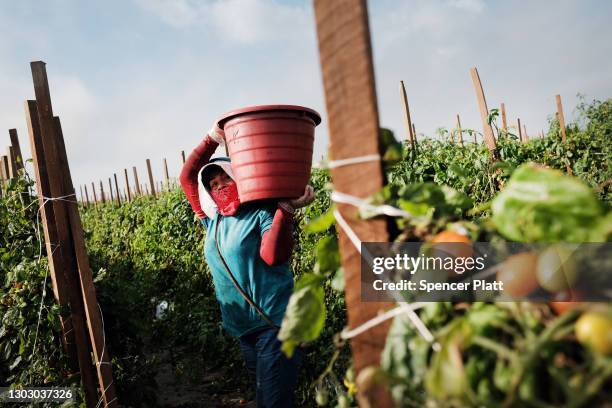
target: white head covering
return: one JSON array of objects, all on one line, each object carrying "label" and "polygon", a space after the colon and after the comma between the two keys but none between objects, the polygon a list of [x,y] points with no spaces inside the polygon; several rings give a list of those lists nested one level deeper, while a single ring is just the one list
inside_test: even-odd
[{"label": "white head covering", "polygon": [[200,204],[203,211],[209,219],[213,219],[218,210],[218,208],[207,187],[202,181],[202,175],[204,170],[212,166],[217,166],[227,173],[230,178],[234,179],[234,175],[229,158],[222,157],[213,159],[208,163],[202,167],[198,173],[198,192]]}]

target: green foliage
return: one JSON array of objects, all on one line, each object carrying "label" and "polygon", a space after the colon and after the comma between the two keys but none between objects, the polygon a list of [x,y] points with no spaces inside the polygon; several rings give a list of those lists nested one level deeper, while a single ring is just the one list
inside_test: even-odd
[{"label": "green foliage", "polygon": [[[60,308],[55,302],[47,264],[46,251],[42,237],[42,223],[39,227],[36,222],[39,203],[28,194],[34,183],[22,171],[19,176],[10,180],[2,189],[0,200],[0,382],[3,386],[20,387],[53,385],[71,387],[79,390],[78,398],[83,401],[79,386],[78,376],[71,376],[69,367],[59,339],[60,331],[60,315],[67,316],[67,311]],[[38,406],[55,406],[55,404],[47,403]]]}]

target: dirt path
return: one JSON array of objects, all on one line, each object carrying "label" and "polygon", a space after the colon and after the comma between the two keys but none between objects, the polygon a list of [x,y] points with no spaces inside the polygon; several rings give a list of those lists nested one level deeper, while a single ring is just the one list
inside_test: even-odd
[{"label": "dirt path", "polygon": [[158,384],[157,399],[160,407],[169,408],[198,408],[202,407],[211,408],[239,407],[244,408],[255,408],[256,406],[250,391],[236,381],[233,381],[230,374],[222,368],[206,370],[200,381],[192,381],[182,378],[187,376],[178,375],[168,355],[164,355],[161,362],[155,379]]}]

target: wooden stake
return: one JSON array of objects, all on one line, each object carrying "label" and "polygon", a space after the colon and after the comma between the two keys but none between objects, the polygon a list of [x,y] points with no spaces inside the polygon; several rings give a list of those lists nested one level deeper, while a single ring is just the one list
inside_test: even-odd
[{"label": "wooden stake", "polygon": [[463,146],[463,141],[461,124],[459,114],[456,115],[457,121],[457,125],[459,140],[461,146]]},{"label": "wooden stake", "polygon": [[505,105],[504,103],[501,103],[501,107],[500,107],[502,119],[502,128],[506,133],[507,131],[507,119]]},{"label": "wooden stake", "polygon": [[[366,0],[340,0],[336,1],[314,0],[321,67],[329,125],[331,159],[344,159],[379,153],[379,126]],[[354,328],[376,316],[380,311],[393,305],[389,302],[361,302],[361,260],[359,252],[343,230],[339,228],[340,250],[344,272],[346,301],[349,327]],[[379,191],[384,183],[381,163],[376,161],[335,168],[331,170],[333,182],[336,189],[344,193],[365,198]],[[358,374],[366,366],[380,364],[380,356],[385,343],[389,324],[386,322],[351,340],[354,367]],[[338,211],[361,240],[367,242],[388,242],[388,236],[385,221],[381,219],[359,220],[356,207],[338,203]],[[359,390],[357,396],[359,406],[371,404],[384,408],[393,406],[390,395],[384,386],[376,384],[369,390]]]},{"label": "wooden stake", "polygon": [[46,73],[31,65],[37,101],[26,101],[26,118],[30,139],[34,169],[37,180],[36,186],[40,205],[40,211],[45,239],[49,269],[54,290],[54,296],[59,305],[65,307],[69,306],[70,316],[61,316],[60,321],[64,334],[63,341],[67,349],[71,367],[78,365],[85,394],[87,407],[93,407],[98,400],[85,321],[86,317],[80,289],[78,285],[78,271],[71,243],[70,228],[66,212],[68,201],[60,200],[45,201],[47,197],[62,197],[68,195],[64,189],[57,154],[56,138],[48,89],[45,96]]},{"label": "wooden stake", "polygon": [[523,134],[521,124],[520,118],[517,118],[517,126],[519,134],[519,139],[522,143],[523,141]]},{"label": "wooden stake", "polygon": [[113,173],[115,188],[117,200],[118,205],[119,204],[121,204],[121,200],[117,177],[116,173]]},{"label": "wooden stake", "polygon": [[530,140],[529,139],[525,124],[523,124],[523,142],[526,143]]},{"label": "wooden stake", "polygon": [[103,204],[106,202],[105,194],[103,186],[103,183],[100,179],[99,183],[100,187],[100,191],[101,201]]},{"label": "wooden stake", "polygon": [[564,117],[562,103],[560,95],[556,95],[557,116],[561,133],[562,141],[565,142],[566,140],[566,130]]},{"label": "wooden stake", "polygon": [[17,168],[18,170],[24,167],[24,162],[17,133],[17,129],[9,129],[9,133],[11,144],[13,148],[14,156],[17,164]]},{"label": "wooden stake", "polygon": [[93,195],[94,200],[94,204],[96,204],[98,202],[98,198],[97,197],[94,183],[93,182],[91,183]]},{"label": "wooden stake", "polygon": [[139,182],[138,175],[136,167],[133,167],[133,173],[135,181],[135,189],[136,193],[138,196],[142,195],[142,190]]},{"label": "wooden stake", "polygon": [[[66,277],[70,288],[70,307],[74,314],[77,306],[81,311],[84,307],[87,326],[89,330],[91,348],[98,374],[98,378],[102,396],[101,400],[106,408],[116,408],[118,404],[113,383],[109,352],[105,350],[106,344],[100,316],[101,311],[97,302],[88,258],[84,242],[84,236],[76,200],[53,200],[53,207],[58,227],[60,251],[64,252],[67,269]],[[31,63],[32,74],[38,109],[38,115],[52,194],[57,197],[59,195],[74,196],[74,190],[68,164],[62,131],[59,118],[53,116],[45,63],[40,61]],[[89,385],[85,381],[82,369],[82,377],[86,390],[86,402],[88,407],[93,407],[96,400],[91,400]],[[91,364],[90,350],[80,347],[77,341],[77,349],[80,355],[87,350],[87,361]],[[77,299],[73,295],[80,281],[81,292]],[[78,331],[81,321],[73,319],[74,330]]]},{"label": "wooden stake", "polygon": [[[78,266],[78,271],[87,320],[94,361],[97,371],[100,389],[102,395],[101,399],[105,408],[117,408],[118,404],[113,379],[109,352],[105,337],[102,311],[98,303],[88,256],[84,238],[84,234],[77,205],[69,204],[68,209],[74,249]],[[59,118],[55,115],[54,119],[59,150],[59,161],[64,177],[65,188],[69,193],[74,191],[65,148],[63,135]]]},{"label": "wooden stake", "polygon": [[15,159],[15,155],[12,146],[7,146],[7,158],[9,166],[9,178],[16,178],[18,174],[17,169],[17,164]]},{"label": "wooden stake", "polygon": [[127,201],[130,202],[132,201],[132,197],[131,192],[128,175],[127,169],[124,169],[125,183],[127,190]]},{"label": "wooden stake", "polygon": [[90,203],[87,187],[85,184],[84,187],[85,197],[87,205],[91,204]]},{"label": "wooden stake", "polygon": [[166,158],[163,158],[164,174],[164,180],[166,187],[166,189],[170,190],[170,182],[168,169],[167,162]]},{"label": "wooden stake", "polygon": [[408,101],[404,83],[403,81],[400,81],[400,97],[402,105],[404,112],[404,122],[408,132],[408,139],[410,143],[412,149],[415,149],[415,136],[410,114]]},{"label": "wooden stake", "polygon": [[[144,184],[144,190],[146,194],[146,196],[149,196],[150,195],[149,191],[148,186],[147,184]],[[141,187],[142,189],[142,186]]]},{"label": "wooden stake", "polygon": [[114,195],[113,191],[111,178],[109,176],[108,180],[109,190],[110,198],[109,202],[111,202],[115,201]]},{"label": "wooden stake", "polygon": [[151,195],[154,197],[156,197],[156,192],[154,180],[151,167],[150,159],[146,159],[146,163],[147,167],[149,180],[150,186]]},{"label": "wooden stake", "polygon": [[499,156],[497,149],[492,127],[488,122],[489,111],[487,106],[484,92],[480,78],[477,70],[474,66],[470,71],[479,106],[481,119],[483,127],[484,140],[491,154],[493,160],[498,160]]},{"label": "wooden stake", "polygon": [[8,180],[11,179],[10,172],[10,166],[8,156],[4,155],[0,157],[0,165],[4,180]]},{"label": "wooden stake", "polygon": [[185,153],[186,152],[182,151],[181,152],[182,163],[185,164],[186,159],[185,157]]}]

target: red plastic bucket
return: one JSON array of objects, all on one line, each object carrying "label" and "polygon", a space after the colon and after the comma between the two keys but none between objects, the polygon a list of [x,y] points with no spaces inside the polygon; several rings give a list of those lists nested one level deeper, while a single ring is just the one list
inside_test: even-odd
[{"label": "red plastic bucket", "polygon": [[224,130],[232,167],[236,181],[241,202],[265,199],[294,198],[302,195],[310,177],[312,161],[315,128],[321,121],[320,115],[315,111],[306,107],[290,105],[263,105],[243,108],[226,113],[218,121],[220,127]]}]

